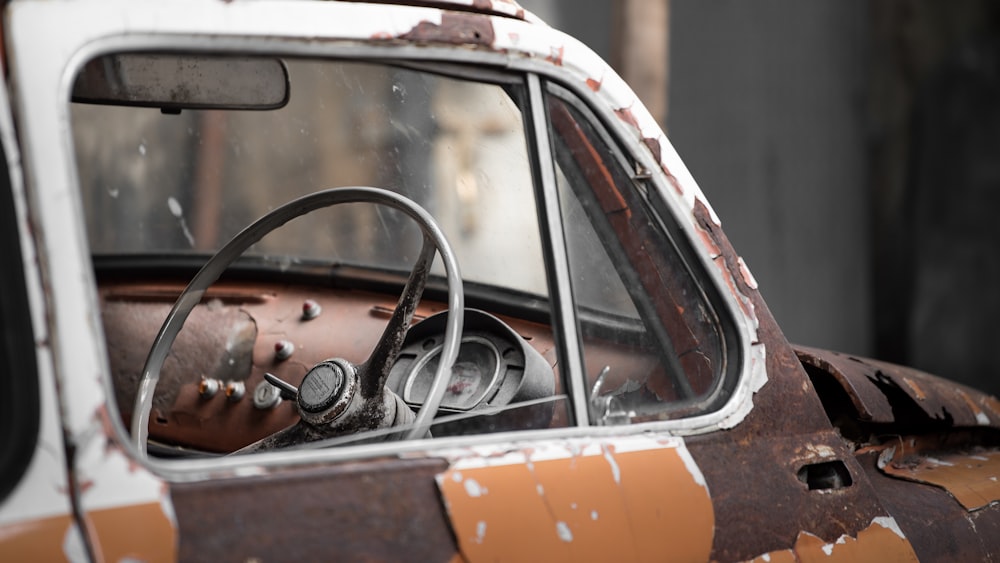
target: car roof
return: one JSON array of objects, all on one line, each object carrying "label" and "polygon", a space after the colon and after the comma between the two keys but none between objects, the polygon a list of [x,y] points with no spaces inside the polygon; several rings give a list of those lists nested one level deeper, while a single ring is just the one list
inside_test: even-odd
[{"label": "car roof", "polygon": [[537,23],[541,21],[535,15],[521,7],[515,0],[343,0],[341,1],[387,4],[394,4],[403,6],[426,7],[475,13],[487,15],[509,17],[525,21]]}]

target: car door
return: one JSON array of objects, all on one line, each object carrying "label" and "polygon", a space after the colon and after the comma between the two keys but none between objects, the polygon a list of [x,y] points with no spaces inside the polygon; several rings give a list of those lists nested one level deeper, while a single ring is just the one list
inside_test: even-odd
[{"label": "car door", "polygon": [[[15,83],[46,280],[51,286],[51,328],[72,467],[81,484],[78,503],[96,553],[178,554],[182,559],[321,558],[441,560],[505,557],[746,558],[794,547],[803,530],[828,540],[894,531],[821,405],[698,189],[659,131],[612,72],[582,51],[544,48],[565,37],[522,21],[424,8],[293,2],[206,4],[196,20],[160,3],[94,6],[17,3],[10,7]],[[391,315],[422,237],[396,218],[368,209],[332,215],[321,223],[290,222],[283,238],[263,241],[237,271],[193,306],[192,333],[179,333],[146,416],[152,443],[126,430],[149,349],[174,300],[203,260],[257,217],[322,188],[376,180],[427,209],[456,248],[474,313],[466,313],[468,343],[490,351],[505,377],[466,356],[445,387],[449,394],[429,438],[354,444],[355,436],[324,435],[312,446],[227,456],[298,421],[302,411],[271,387],[267,372],[300,389],[316,364],[334,354],[357,368]],[[135,107],[87,98],[75,89],[88,64],[113,72],[114,55],[277,58],[288,67],[293,90],[286,108]],[[432,394],[422,368],[433,365],[443,328],[434,317],[450,303],[434,268],[409,341],[399,343],[412,362],[384,380],[401,402],[419,410]],[[774,511],[769,533],[749,535],[760,515]],[[315,319],[305,312],[307,297],[327,311]],[[42,42],[52,25],[67,32]]]}]

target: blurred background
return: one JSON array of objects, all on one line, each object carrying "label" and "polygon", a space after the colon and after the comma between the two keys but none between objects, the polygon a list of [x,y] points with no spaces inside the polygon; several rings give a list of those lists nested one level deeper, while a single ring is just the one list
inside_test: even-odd
[{"label": "blurred background", "polygon": [[724,229],[755,275],[770,308],[791,342],[899,361],[1000,395],[1000,370],[992,352],[1000,347],[1000,46],[1000,8],[988,0],[819,0],[806,3],[789,0],[521,0],[521,4],[553,25],[586,43],[622,74],[658,119],[722,220]]}]

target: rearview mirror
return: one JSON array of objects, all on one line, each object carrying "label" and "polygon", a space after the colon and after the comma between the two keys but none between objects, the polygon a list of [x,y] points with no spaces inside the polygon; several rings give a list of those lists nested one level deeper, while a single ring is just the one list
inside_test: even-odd
[{"label": "rearview mirror", "polygon": [[112,54],[99,57],[87,63],[76,77],[72,93],[72,101],[94,104],[157,107],[169,114],[185,109],[225,109],[264,110],[281,108],[287,103],[289,96],[289,83],[287,69],[281,59],[177,54]]}]

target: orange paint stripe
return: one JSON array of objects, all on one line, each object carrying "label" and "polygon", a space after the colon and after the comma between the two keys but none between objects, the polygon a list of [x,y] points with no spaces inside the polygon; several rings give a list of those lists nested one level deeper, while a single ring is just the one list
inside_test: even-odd
[{"label": "orange paint stripe", "polygon": [[60,515],[15,524],[0,526],[0,559],[7,561],[58,561],[67,559],[63,547],[68,533],[73,521],[69,515]]},{"label": "orange paint stripe", "polygon": [[891,476],[938,486],[948,491],[968,510],[975,510],[995,501],[1000,501],[1000,451],[991,451],[973,454],[939,454],[903,455],[907,452],[901,449],[882,470]]},{"label": "orange paint stripe", "polygon": [[714,514],[707,489],[697,482],[675,447],[661,447],[617,453],[610,447],[588,447],[574,455],[545,459],[530,459],[477,467],[464,467],[459,463],[437,477],[462,555],[469,561],[524,560],[551,561],[567,560],[640,561],[660,561],[667,555],[678,560],[706,560],[710,554],[714,530]]},{"label": "orange paint stripe", "polygon": [[92,511],[87,514],[88,525],[95,539],[95,549],[104,561],[140,560],[146,562],[177,561],[177,535],[175,527],[163,512],[162,506],[158,503],[147,503]]},{"label": "orange paint stripe", "polygon": [[[771,552],[753,559],[754,562],[788,563],[792,562],[805,563],[827,563],[868,561],[884,563],[918,562],[917,557],[909,541],[895,530],[876,519],[870,526],[858,533],[857,537],[843,536],[837,540],[829,543],[809,532],[800,532],[792,549]],[[885,520],[895,526],[895,522],[887,518]]]}]

